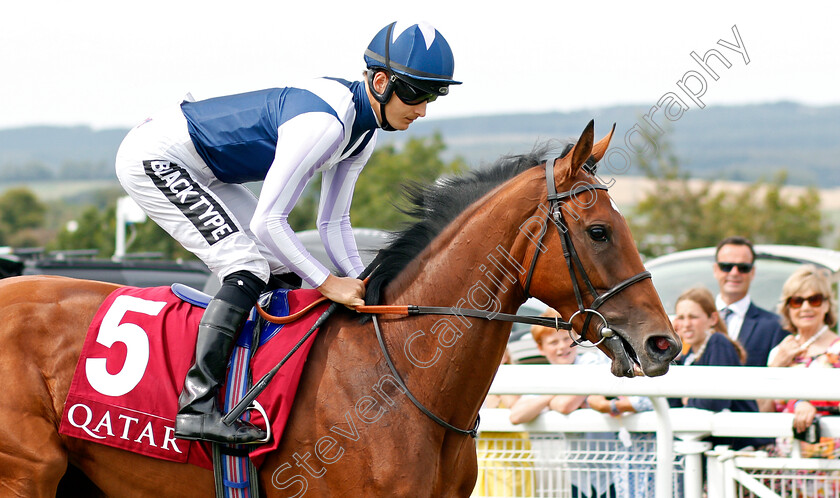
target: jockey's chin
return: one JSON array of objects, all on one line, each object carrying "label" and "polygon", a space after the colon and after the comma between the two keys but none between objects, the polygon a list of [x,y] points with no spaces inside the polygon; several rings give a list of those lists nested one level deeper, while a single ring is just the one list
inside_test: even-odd
[{"label": "jockey's chin", "polygon": [[426,107],[428,103],[425,101],[415,105],[407,105],[394,95],[393,95],[387,104],[385,112],[387,113],[388,122],[394,129],[402,131],[406,130],[415,120],[426,115]]}]

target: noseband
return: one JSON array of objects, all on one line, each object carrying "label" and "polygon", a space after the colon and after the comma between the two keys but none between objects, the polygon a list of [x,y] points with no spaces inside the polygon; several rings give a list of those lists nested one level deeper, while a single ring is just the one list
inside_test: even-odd
[{"label": "noseband", "polygon": [[[592,316],[597,315],[605,324],[600,330],[601,339],[587,347],[597,346],[606,338],[615,335],[605,318],[597,309],[609,299],[635,283],[651,277],[650,271],[644,271],[617,284],[604,293],[599,295],[586,272],[576,250],[563,216],[562,203],[586,191],[608,190],[607,186],[600,184],[578,184],[576,188],[557,194],[554,177],[554,164],[556,159],[546,160],[545,167],[549,212],[542,227],[525,282],[524,289],[525,296],[530,296],[529,291],[536,264],[550,220],[556,228],[562,244],[564,256],[579,309],[568,320],[569,325],[578,314],[585,315],[584,323],[579,337],[583,339],[589,326]],[[593,300],[588,308],[584,304],[578,277],[578,272]],[[580,346],[586,346],[572,335],[572,326],[565,327],[574,343]]]}]

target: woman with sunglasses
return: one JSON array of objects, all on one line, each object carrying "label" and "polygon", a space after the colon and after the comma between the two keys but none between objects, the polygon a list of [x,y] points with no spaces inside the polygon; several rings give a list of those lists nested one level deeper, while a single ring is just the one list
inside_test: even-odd
[{"label": "woman with sunglasses", "polygon": [[[833,296],[830,277],[827,271],[818,269],[812,265],[805,265],[793,273],[783,285],[779,309],[783,324],[792,333],[770,352],[767,366],[776,367],[817,368],[840,368],[840,337],[830,329],[836,325],[836,306]],[[814,421],[818,414],[837,414],[839,401],[785,400],[777,402],[777,409],[794,415],[793,429],[797,432],[804,433]],[[802,456],[840,458],[840,441],[824,438],[819,444],[802,443]],[[790,437],[778,441],[780,454],[788,454],[790,447]]]},{"label": "woman with sunglasses", "polygon": [[[197,101],[189,97],[180,104],[156,113],[131,130],[121,145],[116,160],[117,176],[126,191],[154,221],[220,276],[222,286],[208,306],[199,325],[195,363],[188,372],[180,399],[175,434],[182,439],[200,439],[233,444],[253,442],[263,438],[264,431],[246,422],[224,425],[216,405],[216,393],[241,323],[269,282],[274,287],[300,287],[301,279],[333,301],[350,307],[363,304],[365,285],[356,278],[364,268],[354,240],[349,214],[355,182],[374,149],[378,129],[403,130],[426,113],[426,104],[447,92],[453,81],[454,57],[444,36],[427,23],[405,24],[391,23],[374,36],[363,56],[367,64],[366,79],[353,82],[335,78],[320,78],[295,85]],[[309,180],[320,171],[322,182],[317,226],[328,254],[343,276],[335,276],[304,249],[287,220]],[[263,181],[258,199],[242,183]]]}]

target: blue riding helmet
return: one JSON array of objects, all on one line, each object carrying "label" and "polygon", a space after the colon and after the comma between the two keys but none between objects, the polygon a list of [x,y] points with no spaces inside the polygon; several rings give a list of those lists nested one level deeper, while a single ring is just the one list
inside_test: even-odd
[{"label": "blue riding helmet", "polygon": [[424,22],[408,25],[398,22],[394,22],[383,28],[373,38],[364,54],[364,59],[369,69],[380,68],[402,80],[424,91],[438,95],[447,95],[449,85],[456,85],[462,83],[452,79],[454,71],[454,58],[449,45],[443,36],[431,25]]},{"label": "blue riding helmet", "polygon": [[[394,94],[407,105],[415,105],[433,101],[439,96],[448,95],[449,85],[462,84],[452,79],[454,68],[454,57],[447,41],[434,27],[424,22],[409,25],[402,23],[394,22],[380,30],[370,43],[364,54],[364,58],[368,69],[367,73],[368,87],[380,106],[381,126],[385,131],[395,131],[386,118],[385,106]],[[388,85],[381,94],[374,89],[373,81],[375,74],[381,70],[388,75]]]}]

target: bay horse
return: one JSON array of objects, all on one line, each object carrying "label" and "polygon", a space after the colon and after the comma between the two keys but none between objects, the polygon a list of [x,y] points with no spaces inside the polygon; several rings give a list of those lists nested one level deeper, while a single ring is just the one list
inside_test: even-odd
[{"label": "bay horse", "polygon": [[[604,156],[612,133],[594,145],[592,121],[571,150],[561,158],[545,160],[543,150],[500,160],[496,166],[413,190],[415,213],[421,218],[398,235],[384,251],[367,287],[367,303],[432,305],[437,307],[478,309],[487,313],[514,313],[530,294],[555,308],[593,343],[604,337],[599,346],[612,360],[613,374],[632,376],[636,368],[651,376],[664,374],[680,343],[645,269],[626,223],[602,186],[596,186],[594,164]],[[477,474],[475,439],[463,434],[473,427],[510,335],[510,324],[461,315],[396,317],[385,315],[376,322],[390,357],[386,362],[371,323],[344,309],[323,325],[314,342],[281,443],[260,466],[260,486],[264,496],[469,496]],[[5,382],[0,402],[0,494],[30,497],[55,496],[71,489],[73,496],[213,496],[213,473],[200,467],[157,460],[58,434],[59,420],[88,325],[101,302],[117,287],[107,283],[42,276],[9,278],[0,282],[0,377]],[[432,414],[461,431],[445,429],[406,399],[409,392]],[[405,384],[395,382],[394,372],[398,372]]]}]

